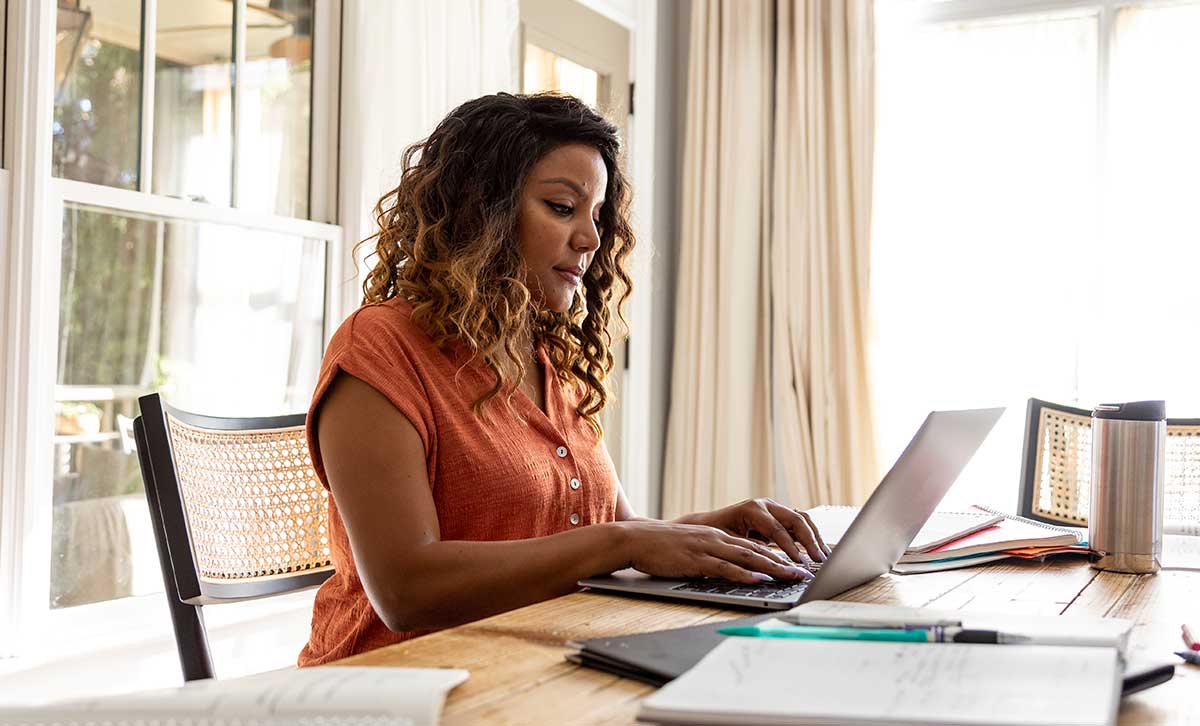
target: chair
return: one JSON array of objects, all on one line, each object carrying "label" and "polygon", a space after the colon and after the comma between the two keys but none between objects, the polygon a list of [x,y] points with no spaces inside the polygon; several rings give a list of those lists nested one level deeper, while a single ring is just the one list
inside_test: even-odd
[{"label": "chair", "polygon": [[318,586],[333,573],[328,538],[328,495],[314,473],[305,443],[305,414],[263,418],[219,418],[188,413],[169,406],[155,393],[139,398],[141,413],[134,421],[134,434],[178,651],[185,682],[214,676],[201,606],[261,598]]},{"label": "chair", "polygon": [[[1031,398],[1028,402],[1018,511],[1023,516],[1052,524],[1081,527],[1087,527],[1089,510],[1091,451],[1091,411]],[[1200,419],[1167,419],[1167,430],[1164,505],[1164,533],[1200,535]]]}]

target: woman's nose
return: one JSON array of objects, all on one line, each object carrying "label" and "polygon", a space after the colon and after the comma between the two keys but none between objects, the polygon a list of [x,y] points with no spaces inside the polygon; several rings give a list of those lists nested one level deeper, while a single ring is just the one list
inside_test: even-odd
[{"label": "woman's nose", "polygon": [[591,251],[597,249],[601,243],[599,231],[595,223],[589,221],[581,226],[582,228],[577,230],[573,242],[573,246],[577,249],[583,251]]}]

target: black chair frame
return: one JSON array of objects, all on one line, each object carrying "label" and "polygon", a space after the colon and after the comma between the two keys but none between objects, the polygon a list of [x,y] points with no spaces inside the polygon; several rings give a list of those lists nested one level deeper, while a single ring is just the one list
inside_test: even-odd
[{"label": "black chair frame", "polygon": [[201,578],[193,552],[185,507],[178,480],[167,420],[167,414],[188,425],[208,430],[237,431],[287,428],[305,425],[306,414],[251,418],[225,418],[193,414],[168,406],[157,393],[139,397],[141,415],[134,421],[134,433],[176,644],[185,681],[214,678],[214,670],[201,606],[250,600],[318,586],[332,575],[332,569],[301,571],[282,577],[265,578],[244,582],[216,583]]},{"label": "black chair frame", "polygon": [[[1039,442],[1039,424],[1043,408],[1064,413],[1082,416],[1090,418],[1092,413],[1091,409],[1083,409],[1055,403],[1031,397],[1028,402],[1023,446],[1018,508],[1018,515],[1045,523],[1062,526],[1062,521],[1047,518],[1034,514],[1032,502],[1036,491],[1038,478],[1036,468]],[[1168,431],[1171,427],[1189,427],[1200,426],[1200,418],[1167,418]]]}]

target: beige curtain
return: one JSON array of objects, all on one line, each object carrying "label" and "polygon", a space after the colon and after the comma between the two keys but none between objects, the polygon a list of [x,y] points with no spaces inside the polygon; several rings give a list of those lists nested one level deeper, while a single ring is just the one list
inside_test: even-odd
[{"label": "beige curtain", "polygon": [[796,506],[861,502],[878,481],[867,369],[870,207],[873,119],[873,12],[870,0],[767,0],[752,2],[696,1],[692,16],[676,345],[663,498],[664,516],[722,506],[742,498],[769,495]]},{"label": "beige curtain", "polygon": [[671,405],[664,468],[663,514],[670,517],[748,496],[771,494],[770,404],[767,396],[770,356],[766,345],[767,291],[762,284],[766,199],[769,175],[772,44],[772,3],[768,0],[750,0],[742,2],[694,2],[692,12],[682,191],[682,210]]}]

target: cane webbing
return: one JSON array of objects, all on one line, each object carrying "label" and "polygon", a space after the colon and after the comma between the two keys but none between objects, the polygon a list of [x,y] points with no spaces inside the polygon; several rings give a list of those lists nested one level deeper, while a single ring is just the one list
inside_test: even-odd
[{"label": "cane webbing", "polygon": [[[1076,526],[1086,526],[1089,512],[1091,449],[1091,417],[1042,407],[1039,417],[1035,473],[1036,480],[1031,504],[1034,515]],[[1164,532],[1177,534],[1200,534],[1200,425],[1167,425],[1164,501]]]},{"label": "cane webbing", "polygon": [[198,573],[202,579],[227,582],[282,576],[332,567],[328,538],[328,494],[313,471],[302,426],[267,430],[229,431],[196,428],[167,415],[176,470]]},{"label": "cane webbing", "polygon": [[1043,407],[1040,412],[1036,470],[1037,484],[1032,504],[1034,514],[1073,526],[1086,526],[1089,512],[1091,446],[1091,416],[1080,416]]}]

